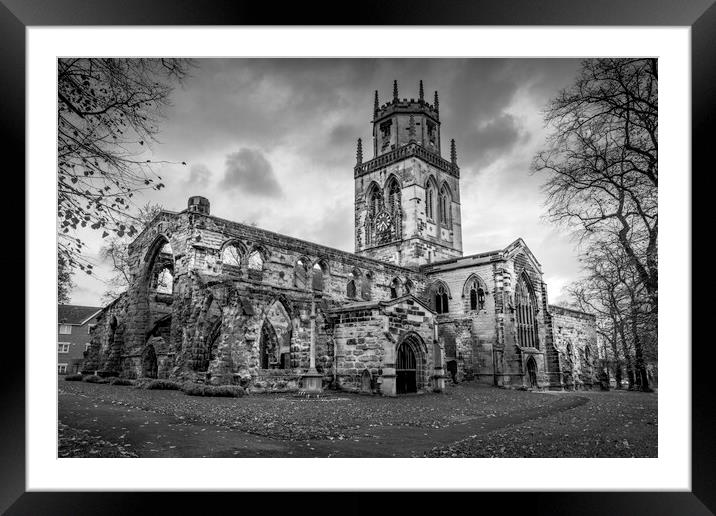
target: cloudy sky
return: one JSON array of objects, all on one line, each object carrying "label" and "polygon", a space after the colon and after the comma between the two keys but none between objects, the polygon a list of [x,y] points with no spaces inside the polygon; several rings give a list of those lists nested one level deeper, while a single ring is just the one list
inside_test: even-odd
[{"label": "cloudy sky", "polygon": [[[158,203],[175,212],[184,209],[189,196],[202,195],[210,199],[212,214],[232,220],[255,223],[260,227],[353,252],[353,170],[357,137],[370,142],[374,90],[378,89],[381,103],[392,98],[392,80],[398,79],[400,98],[418,98],[418,80],[423,79],[426,98],[432,102],[434,90],[439,90],[443,156],[449,156],[449,139],[456,139],[461,181],[464,254],[471,254],[504,247],[518,237],[522,237],[541,262],[552,302],[559,301],[562,288],[580,274],[573,243],[565,232],[544,220],[544,196],[539,188],[544,178],[529,173],[532,156],[543,145],[546,134],[541,112],[547,102],[574,79],[580,62],[564,59],[202,59],[182,86],[176,87],[158,141],[151,148],[154,158],[188,165],[164,165],[158,172],[168,187],[136,201]],[[76,274],[71,303],[99,306],[111,270],[96,257],[102,242],[97,234],[84,234],[88,257],[97,260],[95,276]]]}]

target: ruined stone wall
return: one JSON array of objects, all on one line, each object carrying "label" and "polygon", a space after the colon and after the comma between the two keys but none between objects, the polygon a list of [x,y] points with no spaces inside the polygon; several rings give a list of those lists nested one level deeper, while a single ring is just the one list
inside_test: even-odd
[{"label": "ruined stone wall", "polygon": [[558,353],[562,377],[562,382],[565,389],[591,389],[597,384],[598,364],[596,323],[595,316],[578,311],[549,304],[549,311],[551,315],[554,340],[554,345]]}]

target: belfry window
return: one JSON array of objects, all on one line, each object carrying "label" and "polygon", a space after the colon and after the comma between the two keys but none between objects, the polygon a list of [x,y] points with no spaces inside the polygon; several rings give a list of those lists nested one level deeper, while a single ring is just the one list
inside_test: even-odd
[{"label": "belfry window", "polygon": [[439,220],[442,225],[449,226],[451,223],[451,197],[449,192],[447,188],[443,186],[440,192],[439,207]]},{"label": "belfry window", "polygon": [[400,187],[397,181],[393,179],[390,184],[388,190],[388,207],[392,214],[399,214],[401,209],[401,194]]},{"label": "belfry window", "polygon": [[536,298],[529,282],[523,274],[520,277],[515,290],[515,307],[517,330],[517,336],[518,344],[523,347],[530,347],[539,348],[537,329],[537,307]]},{"label": "belfry window", "polygon": [[428,181],[426,186],[425,201],[426,204],[425,209],[426,217],[431,220],[435,220],[436,216],[436,205],[437,189],[432,179]]}]

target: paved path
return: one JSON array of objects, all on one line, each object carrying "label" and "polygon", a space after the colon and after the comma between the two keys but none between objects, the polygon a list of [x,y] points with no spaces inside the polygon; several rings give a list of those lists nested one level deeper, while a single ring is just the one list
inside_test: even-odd
[{"label": "paved path", "polygon": [[477,418],[443,428],[405,427],[388,426],[371,428],[369,435],[347,439],[292,441],[273,439],[219,426],[188,422],[179,417],[160,414],[108,403],[99,403],[91,398],[62,392],[59,397],[59,416],[61,422],[77,429],[88,430],[91,434],[126,447],[141,457],[398,457],[416,457],[435,446],[449,444],[474,435],[481,435],[502,428],[549,416],[588,403],[588,398],[572,395],[563,395],[547,407],[535,408],[503,416]]}]

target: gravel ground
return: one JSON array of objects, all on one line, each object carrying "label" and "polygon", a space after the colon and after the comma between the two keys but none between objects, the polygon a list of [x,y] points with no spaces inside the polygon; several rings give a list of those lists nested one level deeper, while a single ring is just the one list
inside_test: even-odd
[{"label": "gravel ground", "polygon": [[429,428],[440,428],[478,418],[501,417],[531,409],[550,406],[557,401],[557,397],[523,391],[505,390],[471,384],[462,384],[443,394],[413,395],[394,398],[336,393],[321,399],[303,399],[288,395],[253,395],[241,398],[201,398],[188,396],[178,391],[141,390],[132,387],[59,381],[60,395],[71,394],[90,397],[97,403],[105,403],[174,416],[189,421],[222,426],[273,438],[293,440],[349,438],[356,435],[365,435],[372,427],[401,426]]},{"label": "gravel ground", "polygon": [[105,440],[99,436],[91,434],[88,430],[76,429],[70,427],[62,423],[58,423],[58,457],[87,457],[110,458],[137,457],[136,454],[126,449],[123,445]]},{"label": "gravel ground", "polygon": [[657,411],[657,395],[623,391],[562,393],[554,396],[579,396],[589,398],[589,403],[563,412],[485,434],[471,437],[448,446],[436,447],[424,455],[428,457],[604,457],[657,457],[658,430]]}]

